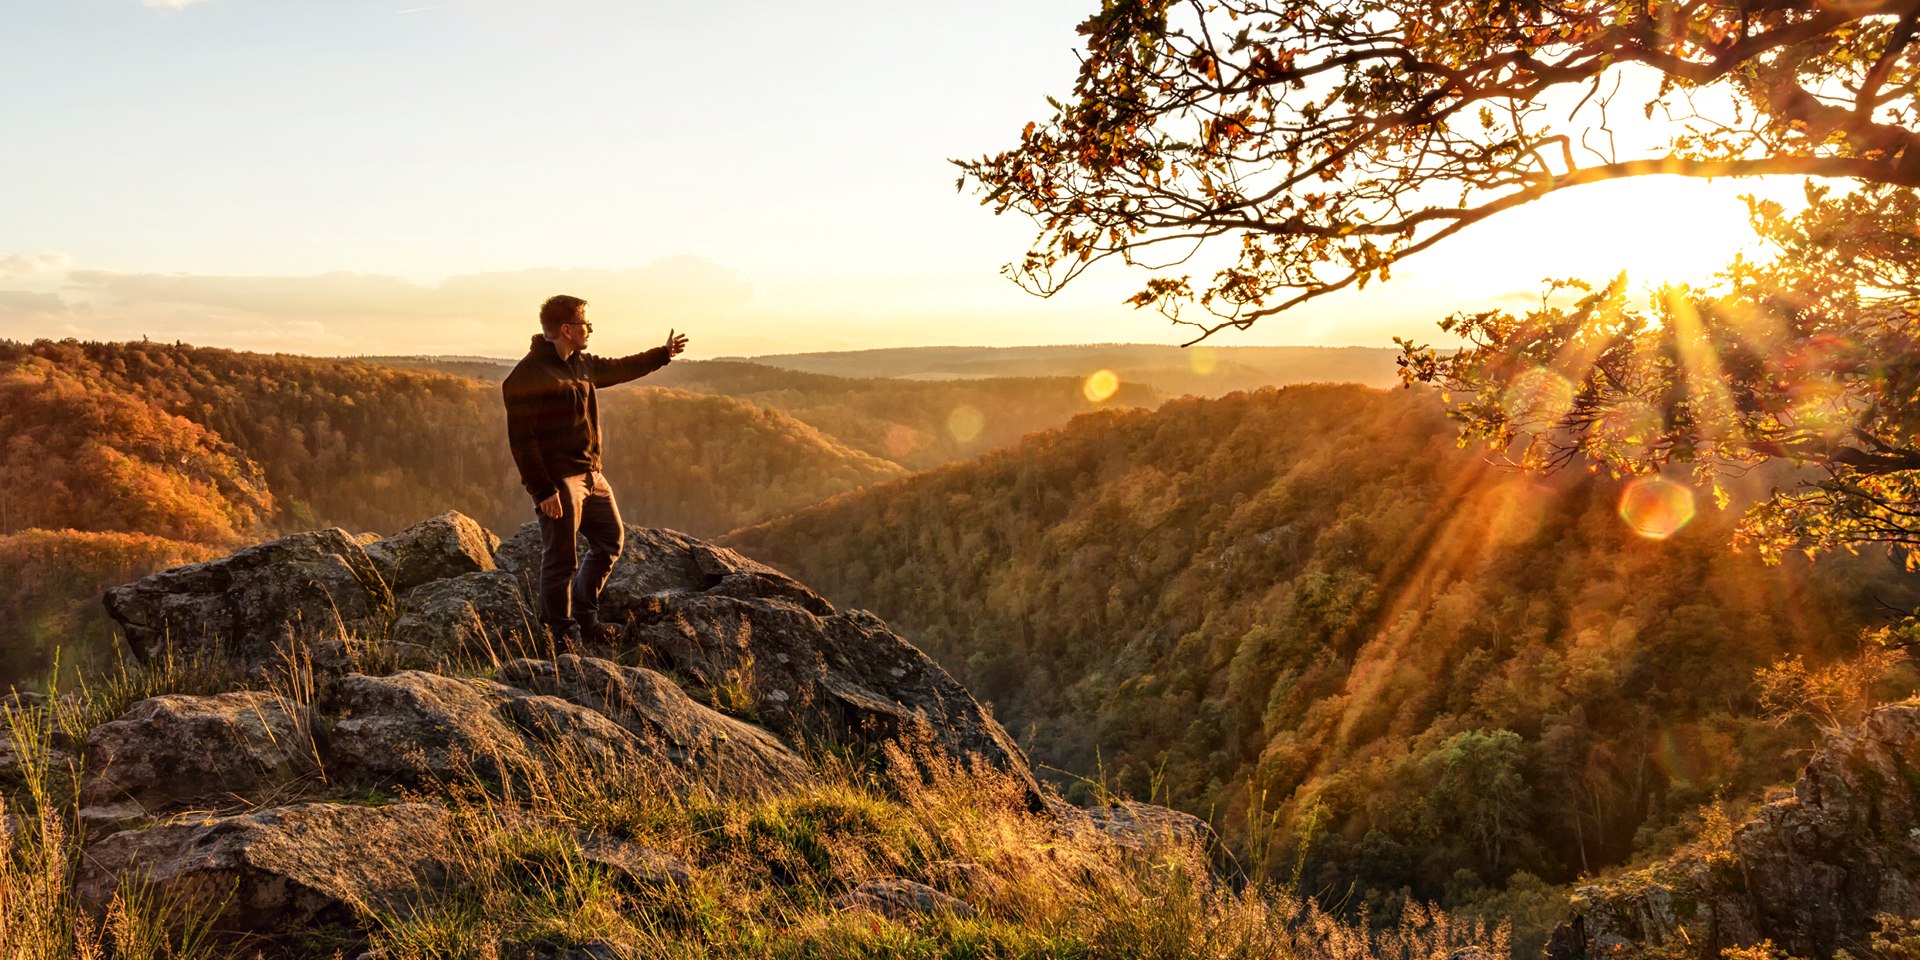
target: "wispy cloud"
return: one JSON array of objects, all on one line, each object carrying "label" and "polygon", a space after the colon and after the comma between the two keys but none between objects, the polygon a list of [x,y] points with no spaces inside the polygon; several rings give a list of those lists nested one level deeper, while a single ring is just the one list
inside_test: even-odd
[{"label": "wispy cloud", "polygon": [[[537,325],[538,304],[555,293],[570,293],[591,300],[606,350],[647,348],[671,326],[699,323],[710,330],[749,308],[756,297],[748,279],[710,260],[683,255],[628,270],[544,269],[456,276],[432,285],[397,277],[345,272],[308,276],[219,276],[68,269],[59,290],[67,298],[88,304],[101,326],[92,336],[115,338],[147,335],[210,344],[316,353],[444,352],[516,354]],[[38,334],[18,321],[30,305],[38,315],[55,306],[58,300],[29,302],[22,298],[10,318],[6,302],[0,299],[0,337],[30,337]]]},{"label": "wispy cloud", "polygon": [[71,264],[71,258],[63,254],[51,252],[35,252],[22,254],[0,255],[0,277],[16,277],[37,275],[55,272],[67,269]]}]

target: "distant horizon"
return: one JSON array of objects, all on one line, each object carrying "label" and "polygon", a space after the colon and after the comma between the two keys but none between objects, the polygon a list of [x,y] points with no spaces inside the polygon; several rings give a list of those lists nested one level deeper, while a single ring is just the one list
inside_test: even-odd
[{"label": "distant horizon", "polygon": [[[308,356],[451,354],[494,343],[517,350],[541,300],[560,292],[588,299],[604,353],[644,350],[673,327],[691,333],[690,356],[769,356],[913,346],[930,335],[996,347],[1091,342],[1180,344],[1197,331],[1126,303],[1148,276],[1103,263],[1050,299],[1032,298],[998,273],[1030,247],[1035,225],[1020,216],[996,217],[954,184],[953,160],[1005,149],[1074,84],[1081,24],[1098,0],[985,0],[958,16],[941,9],[886,4],[639,7],[589,0],[531,6],[484,0],[403,10],[369,0],[276,6],[232,0],[22,0],[0,19],[0,71],[34,92],[9,119],[19,149],[0,156],[9,214],[0,224],[0,337],[175,340]],[[1797,204],[1798,179],[1704,181],[1662,176],[1571,189],[1492,219],[1394,268],[1392,277],[1217,336],[1212,346],[1386,346],[1394,336],[1451,345],[1435,323],[1450,313],[1536,304],[1545,276],[1604,280],[1623,270],[1643,284],[1706,275],[1752,239],[1742,192]],[[718,37],[731,60],[755,70],[712,70]],[[1220,265],[1209,252],[1181,269],[1205,276]]]}]

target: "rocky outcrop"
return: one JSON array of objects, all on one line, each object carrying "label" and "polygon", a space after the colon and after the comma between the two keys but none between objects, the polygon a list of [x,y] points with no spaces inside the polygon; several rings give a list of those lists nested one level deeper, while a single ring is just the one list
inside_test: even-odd
[{"label": "rocky outcrop", "polygon": [[363,629],[392,599],[386,583],[360,543],[345,531],[332,529],[297,534],[238,551],[227,557],[164,571],[107,591],[103,602],[135,654],[149,661],[169,649],[184,660],[223,656],[246,668],[271,665],[297,641],[338,636],[341,632]]},{"label": "rocky outcrop", "polygon": [[122,884],[136,877],[165,901],[219,910],[214,929],[268,933],[354,924],[367,908],[396,909],[442,884],[448,875],[449,816],[437,805],[414,803],[374,807],[332,803],[309,803],[256,812],[119,832],[87,848],[76,882],[77,897],[96,911],[104,908]]},{"label": "rocky outcrop", "polygon": [[[842,611],[778,570],[672,531],[632,527],[603,597],[602,620],[620,627],[615,642],[583,651],[556,651],[535,640],[529,574],[538,561],[537,527],[530,523],[504,544],[466,518],[449,512],[388,538],[355,538],[335,529],[286,537],[218,560],[163,572],[111,591],[106,604],[142,656],[229,657],[242,686],[270,678],[277,693],[246,689],[209,696],[169,695],[142,701],[87,736],[82,791],[91,837],[125,826],[84,850],[79,893],[98,909],[127,878],[141,877],[174,902],[219,906],[218,930],[267,933],[366,922],[369,911],[431,894],[448,876],[455,817],[441,807],[482,792],[490,816],[528,819],[529,837],[573,837],[565,861],[647,897],[696,885],[694,867],[658,849],[542,817],[523,797],[566,794],[561,777],[619,776],[622,790],[670,790],[707,803],[774,798],[817,784],[816,751],[873,762],[870,781],[882,787],[931,771],[976,770],[1012,778],[1035,810],[1047,809],[1023,755],[986,709],[931,659],[865,611]],[[972,912],[961,899],[980,884],[956,865],[946,893],[903,878],[871,881],[846,893],[842,904],[897,915]],[[1077,813],[1073,828],[1127,835],[1149,817]],[[438,799],[377,807],[335,801],[398,797]]]},{"label": "rocky outcrop", "polygon": [[[614,623],[657,615],[669,599],[695,594],[762,598],[783,601],[820,615],[831,615],[833,607],[817,594],[785,574],[731,551],[674,531],[628,525],[621,559],[612,570],[602,601],[602,621]],[[528,523],[500,546],[493,557],[498,567],[518,577],[530,592],[541,549],[537,523]]]},{"label": "rocky outcrop", "polygon": [[1790,796],[1767,803],[1755,818],[1737,827],[1726,847],[1697,849],[1649,868],[1576,891],[1573,919],[1555,931],[1548,953],[1555,960],[1608,956],[1629,945],[1671,945],[1708,959],[1729,946],[1749,946],[1765,938],[1793,956],[1827,957],[1844,948],[1859,954],[1880,915],[1920,916],[1920,701],[1878,708],[1858,727],[1830,736],[1808,763]]},{"label": "rocky outcrop", "polygon": [[212,696],[161,696],[135,703],[118,719],[95,728],[87,737],[80,817],[85,822],[104,823],[157,814],[183,806],[242,802],[259,794],[263,788],[293,780],[299,765],[313,760],[304,711],[265,691],[239,691]]}]

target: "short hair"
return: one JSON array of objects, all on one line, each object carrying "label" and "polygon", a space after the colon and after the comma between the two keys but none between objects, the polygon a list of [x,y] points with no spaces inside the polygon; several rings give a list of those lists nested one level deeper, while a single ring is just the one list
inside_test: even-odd
[{"label": "short hair", "polygon": [[562,324],[576,321],[578,309],[587,303],[584,299],[566,295],[557,295],[550,298],[543,303],[540,310],[540,321],[543,333],[550,338],[556,334]]}]

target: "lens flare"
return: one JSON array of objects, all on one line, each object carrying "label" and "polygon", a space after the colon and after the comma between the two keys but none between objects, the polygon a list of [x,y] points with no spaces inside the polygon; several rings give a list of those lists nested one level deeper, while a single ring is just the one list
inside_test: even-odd
[{"label": "lens flare", "polygon": [[1650,539],[1663,540],[1682,530],[1695,516],[1696,508],[1692,489],[1655,476],[1636,478],[1628,484],[1622,493],[1618,509],[1619,516],[1637,535]]},{"label": "lens flare", "polygon": [[985,418],[981,411],[970,405],[961,405],[953,410],[948,419],[947,426],[949,432],[956,442],[966,443],[977,439],[985,427]]},{"label": "lens flare", "polygon": [[1212,375],[1218,366],[1218,356],[1217,351],[1210,347],[1199,346],[1190,348],[1188,358],[1190,370],[1195,374],[1204,377]]},{"label": "lens flare", "polygon": [[1119,389],[1120,381],[1117,374],[1107,369],[1102,369],[1088,376],[1083,384],[1083,394],[1090,403],[1102,403],[1111,398]]},{"label": "lens flare", "polygon": [[1501,397],[1502,405],[1509,417],[1519,423],[1552,423],[1564,417],[1572,407],[1575,399],[1575,389],[1573,383],[1565,377],[1542,367],[1536,367],[1518,374]]},{"label": "lens flare", "polygon": [[896,459],[909,455],[919,447],[921,441],[919,432],[901,424],[892,424],[887,427],[882,439],[883,447],[889,456]]}]

